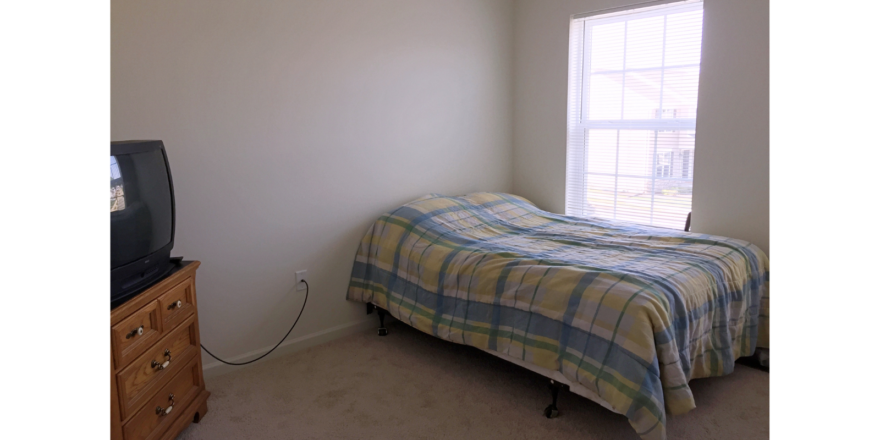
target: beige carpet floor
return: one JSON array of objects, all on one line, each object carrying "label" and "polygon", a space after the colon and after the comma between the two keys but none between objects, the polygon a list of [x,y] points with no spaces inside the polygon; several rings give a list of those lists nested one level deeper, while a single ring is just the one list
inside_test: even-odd
[{"label": "beige carpet floor", "polygon": [[[398,322],[389,325],[389,336],[379,338],[373,329],[207,380],[209,410],[200,424],[191,424],[178,440],[269,439],[502,439],[639,439],[625,419],[582,397],[563,390],[559,398],[560,418],[544,419],[541,411],[551,402],[546,378],[476,349],[437,339]],[[769,437],[769,373],[739,364],[730,376],[691,381],[697,408],[687,414],[669,418],[668,439],[760,439]]]}]

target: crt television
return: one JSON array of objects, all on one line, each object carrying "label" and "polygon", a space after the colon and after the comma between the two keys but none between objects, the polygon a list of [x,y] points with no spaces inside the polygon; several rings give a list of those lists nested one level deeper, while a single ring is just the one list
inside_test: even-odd
[{"label": "crt television", "polygon": [[171,172],[163,142],[159,140],[146,141],[129,141],[111,142],[111,206],[110,210],[111,250],[111,310],[163,278],[173,267],[170,261],[170,253],[174,243],[175,223],[175,206]]}]

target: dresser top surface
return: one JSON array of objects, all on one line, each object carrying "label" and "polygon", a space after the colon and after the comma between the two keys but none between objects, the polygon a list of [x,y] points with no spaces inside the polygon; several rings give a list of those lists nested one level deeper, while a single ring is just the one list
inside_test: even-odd
[{"label": "dresser top surface", "polygon": [[116,324],[124,319],[168,290],[194,274],[195,270],[200,266],[200,262],[196,260],[183,261],[174,267],[170,273],[164,278],[155,284],[136,295],[126,302],[111,310],[111,326]]}]

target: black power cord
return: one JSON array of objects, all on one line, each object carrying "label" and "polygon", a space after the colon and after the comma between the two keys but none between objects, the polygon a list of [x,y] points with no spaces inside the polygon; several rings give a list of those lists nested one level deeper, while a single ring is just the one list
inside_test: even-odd
[{"label": "black power cord", "polygon": [[239,363],[229,362],[219,358],[210,352],[204,345],[200,344],[202,349],[215,359],[227,365],[237,366],[246,365],[257,361],[265,357],[274,351],[288,337],[300,318],[305,308],[308,299],[309,289],[308,283],[304,280],[300,281],[306,284],[306,293],[303,305],[299,314],[291,327],[286,334],[271,350],[255,359],[245,362]]}]

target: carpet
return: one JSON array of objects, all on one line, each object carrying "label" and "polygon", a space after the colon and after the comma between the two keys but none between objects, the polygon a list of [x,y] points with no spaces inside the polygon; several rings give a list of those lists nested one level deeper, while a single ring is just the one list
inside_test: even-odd
[{"label": "carpet", "polygon": [[[182,440],[264,439],[554,439],[623,439],[640,440],[625,418],[573,393],[562,391],[559,398],[560,417],[546,420],[541,412],[551,401],[546,378],[471,347],[445,342],[398,322],[391,322],[387,337],[379,337],[373,329],[206,380],[207,389],[213,393],[208,401],[209,411],[199,424],[191,424],[177,439]],[[732,375],[691,381],[697,408],[685,415],[672,416],[668,422],[669,440],[750,439],[769,439],[769,373],[738,363]]]}]

